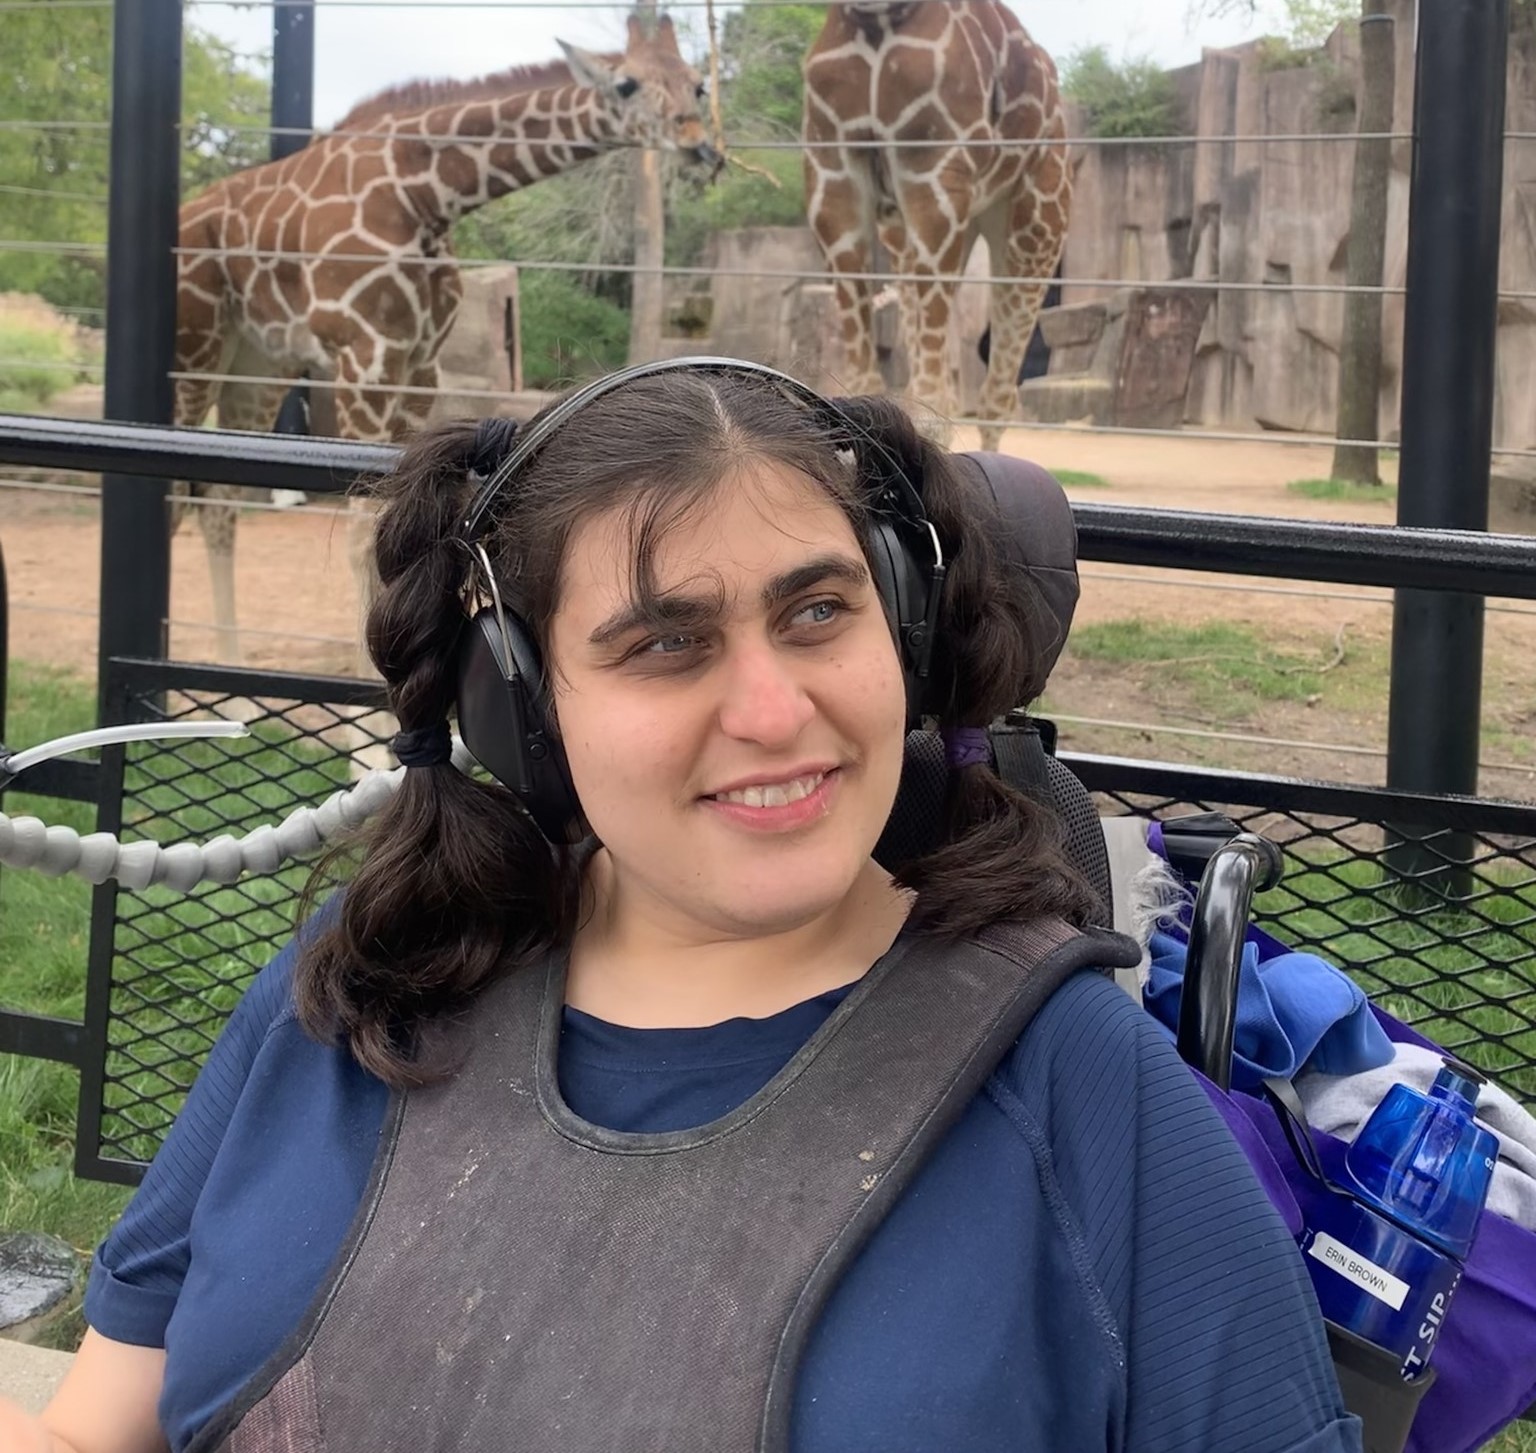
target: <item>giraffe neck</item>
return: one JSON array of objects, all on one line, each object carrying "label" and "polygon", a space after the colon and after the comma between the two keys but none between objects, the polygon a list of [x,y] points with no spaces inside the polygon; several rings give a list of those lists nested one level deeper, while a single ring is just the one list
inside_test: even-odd
[{"label": "giraffe neck", "polygon": [[[561,172],[618,144],[617,130],[610,111],[594,88],[568,84],[518,94],[503,100],[441,105],[390,121],[396,171],[424,222],[436,230],[447,231],[461,217],[493,200]],[[463,137],[464,145],[412,139],[416,137]]]},{"label": "giraffe neck", "polygon": [[871,46],[878,46],[886,36],[895,34],[918,7],[917,0],[891,0],[891,3],[862,5],[853,3],[847,6],[848,17]]}]

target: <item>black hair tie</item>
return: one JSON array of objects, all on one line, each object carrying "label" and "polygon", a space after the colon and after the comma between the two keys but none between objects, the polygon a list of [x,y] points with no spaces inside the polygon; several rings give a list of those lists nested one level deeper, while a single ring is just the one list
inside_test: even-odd
[{"label": "black hair tie", "polygon": [[398,761],[407,768],[430,767],[449,763],[452,756],[452,739],[448,723],[443,721],[431,726],[397,733],[392,739],[390,745]]},{"label": "black hair tie", "polygon": [[472,471],[482,478],[489,478],[509,453],[520,426],[517,420],[499,416],[482,419],[477,424],[472,449]]}]

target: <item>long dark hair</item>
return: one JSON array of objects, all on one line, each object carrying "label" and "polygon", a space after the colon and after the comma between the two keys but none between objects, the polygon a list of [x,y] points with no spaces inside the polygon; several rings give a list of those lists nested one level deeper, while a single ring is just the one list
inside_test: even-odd
[{"label": "long dark hair", "polygon": [[[840,409],[869,444],[850,461],[823,418],[770,383],[747,375],[678,371],[643,377],[596,400],[554,436],[499,501],[485,544],[506,600],[544,648],[570,533],[583,521],[622,505],[634,544],[635,590],[650,591],[650,562],[664,534],[702,506],[735,465],[754,457],[794,468],[822,485],[844,510],[867,551],[872,473],[896,460],[918,486],[949,561],[936,660],[935,707],[939,726],[984,726],[1039,688],[1044,641],[1043,619],[1025,576],[1001,565],[995,508],[894,403],[876,398],[840,400]],[[295,989],[300,1020],[318,1038],[344,1038],[359,1064],[395,1087],[428,1082],[451,1068],[433,1057],[418,1032],[428,1021],[461,1010],[492,980],[570,942],[581,920],[583,853],[546,842],[508,790],[445,766],[413,769],[352,850],[355,870],[339,903],[301,941]],[[375,550],[380,587],[367,618],[367,643],[403,730],[430,728],[454,710],[456,652],[475,572],[457,529],[486,464],[476,424],[456,421],[422,432],[381,486]],[[917,896],[909,924],[916,932],[955,938],[1001,918],[1055,915],[1082,924],[1096,908],[1095,897],[1062,856],[1055,818],[980,765],[951,772],[942,845],[919,859],[887,866]],[[310,893],[336,881],[339,861],[319,866]]]}]

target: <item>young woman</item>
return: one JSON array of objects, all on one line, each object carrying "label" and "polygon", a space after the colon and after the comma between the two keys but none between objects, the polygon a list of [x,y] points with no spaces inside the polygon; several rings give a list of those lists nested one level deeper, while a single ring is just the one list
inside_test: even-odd
[{"label": "young woman", "polygon": [[[42,1419],[0,1419],[0,1445],[56,1453],[502,1448],[548,1452],[1018,1453],[1025,1449],[1322,1453],[1355,1448],[1299,1254],[1203,1095],[1150,1019],[1100,971],[1124,956],[1124,941],[1087,933],[1093,897],[1060,857],[1047,817],[992,773],[976,731],[1039,688],[1038,618],[1020,574],[1003,568],[990,501],[891,404],[826,400],[754,366],[694,361],[634,372],[555,406],[518,438],[503,424],[440,426],[414,442],[385,488],[369,643],[402,725],[403,786],[377,822],[350,883],[260,978],[237,1010],[135,1200],[98,1255],[85,1305],[91,1332]],[[922,716],[943,727],[951,764],[942,841],[922,859],[880,865],[872,855],[897,794],[906,729]],[[448,762],[454,711],[467,743],[500,782],[462,774]]]}]

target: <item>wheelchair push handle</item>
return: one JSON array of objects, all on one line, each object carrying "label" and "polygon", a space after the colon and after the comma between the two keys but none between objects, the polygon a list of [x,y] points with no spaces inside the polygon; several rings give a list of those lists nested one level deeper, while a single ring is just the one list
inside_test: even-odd
[{"label": "wheelchair push handle", "polygon": [[1244,942],[1255,894],[1278,885],[1283,873],[1283,857],[1278,846],[1257,835],[1240,833],[1214,851],[1201,878],[1190,926],[1188,950],[1176,1043],[1181,1057],[1224,1091],[1230,1090],[1239,978]]}]

